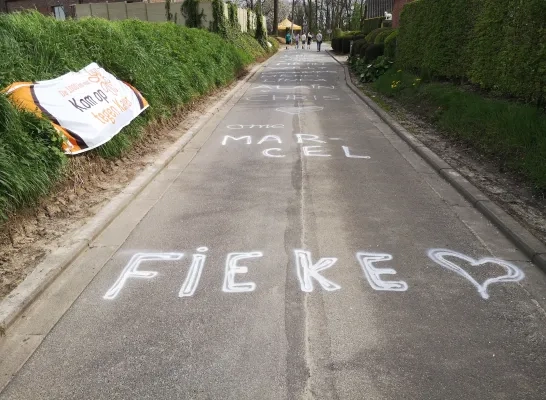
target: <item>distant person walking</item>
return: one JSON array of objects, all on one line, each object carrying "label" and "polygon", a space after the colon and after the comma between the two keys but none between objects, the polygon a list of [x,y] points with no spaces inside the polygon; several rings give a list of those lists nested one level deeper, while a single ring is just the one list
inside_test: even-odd
[{"label": "distant person walking", "polygon": [[289,32],[288,29],[285,37],[286,45],[286,49],[288,49],[291,44],[292,38],[291,33],[290,35],[290,31]]},{"label": "distant person walking", "polygon": [[309,32],[307,36],[307,49],[310,49],[311,47],[312,38],[312,34]]},{"label": "distant person walking", "polygon": [[321,44],[323,39],[321,32],[319,31],[316,36],[317,48],[318,50],[316,51],[320,52],[321,48]]},{"label": "distant person walking", "polygon": [[305,49],[305,45],[306,45],[307,38],[305,33],[303,33],[301,37],[302,50],[303,49]]},{"label": "distant person walking", "polygon": [[297,49],[299,48],[300,36],[299,34],[296,34],[294,39],[295,39],[296,50]]}]

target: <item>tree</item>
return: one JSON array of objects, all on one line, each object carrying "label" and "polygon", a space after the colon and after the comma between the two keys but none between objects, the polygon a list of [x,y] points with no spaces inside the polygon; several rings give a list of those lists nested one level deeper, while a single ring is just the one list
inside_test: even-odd
[{"label": "tree", "polygon": [[274,8],[272,28],[273,34],[276,36],[278,36],[278,25],[279,21],[278,14],[279,3],[278,5],[279,0],[273,0],[274,5],[273,9]]}]

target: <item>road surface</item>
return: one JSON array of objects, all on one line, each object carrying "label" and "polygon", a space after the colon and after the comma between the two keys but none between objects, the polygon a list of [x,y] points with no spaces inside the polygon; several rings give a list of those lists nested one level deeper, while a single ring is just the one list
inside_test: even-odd
[{"label": "road surface", "polygon": [[[546,278],[536,268],[347,88],[342,67],[325,52],[288,50],[277,54],[189,145],[80,258],[77,276],[93,271],[94,277],[1,394],[0,399],[261,399],[546,399]],[[39,331],[42,318],[49,317],[77,283],[62,275],[57,295],[44,299],[33,324]]]}]

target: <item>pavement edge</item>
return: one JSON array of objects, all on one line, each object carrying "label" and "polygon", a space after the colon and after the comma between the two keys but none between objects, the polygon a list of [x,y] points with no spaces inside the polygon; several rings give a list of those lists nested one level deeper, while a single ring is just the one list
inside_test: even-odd
[{"label": "pavement edge", "polygon": [[411,134],[392,117],[357,87],[353,84],[349,70],[347,65],[342,63],[333,55],[331,51],[326,52],[344,68],[345,80],[350,89],[369,107],[400,137],[438,173],[505,235],[520,250],[536,265],[546,273],[546,246],[517,221],[491,200],[486,195],[440,157]]},{"label": "pavement edge", "polygon": [[252,79],[255,74],[263,67],[268,59],[254,66],[246,76],[242,79],[221,99],[209,108],[199,118],[174,144],[158,156],[156,160],[139,174],[116,196],[111,200],[94,216],[75,232],[70,232],[70,241],[66,246],[58,248],[47,255],[21,283],[0,302],[0,337],[35,299],[89,246],[92,242],[145,188],[169,163],[224,105],[229,102],[242,86]]}]

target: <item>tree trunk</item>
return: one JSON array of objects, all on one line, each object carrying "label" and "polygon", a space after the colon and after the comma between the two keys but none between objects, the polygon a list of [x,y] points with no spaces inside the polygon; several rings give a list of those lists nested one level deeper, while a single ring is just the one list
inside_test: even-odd
[{"label": "tree trunk", "polygon": [[279,24],[278,17],[278,1],[280,0],[274,0],[274,7],[273,26],[273,34],[276,36],[278,36],[278,22]]}]

